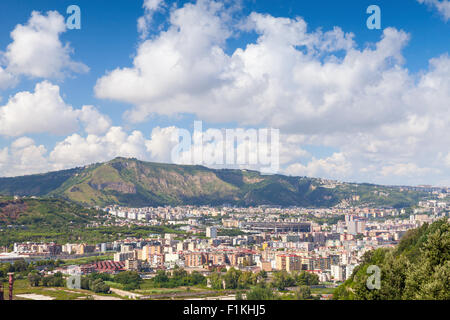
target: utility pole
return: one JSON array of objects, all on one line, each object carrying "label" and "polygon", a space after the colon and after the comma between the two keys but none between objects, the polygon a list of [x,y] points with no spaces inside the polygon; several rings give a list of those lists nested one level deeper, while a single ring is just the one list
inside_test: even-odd
[{"label": "utility pole", "polygon": [[9,280],[9,300],[13,300],[13,290],[14,278],[14,274],[15,273],[11,272],[9,274],[8,272]]}]

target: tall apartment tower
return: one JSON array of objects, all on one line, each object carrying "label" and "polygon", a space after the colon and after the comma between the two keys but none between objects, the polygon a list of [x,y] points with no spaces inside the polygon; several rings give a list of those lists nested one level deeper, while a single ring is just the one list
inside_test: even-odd
[{"label": "tall apartment tower", "polygon": [[213,238],[211,239],[217,238],[217,228],[215,227],[207,227],[206,230],[206,237]]}]

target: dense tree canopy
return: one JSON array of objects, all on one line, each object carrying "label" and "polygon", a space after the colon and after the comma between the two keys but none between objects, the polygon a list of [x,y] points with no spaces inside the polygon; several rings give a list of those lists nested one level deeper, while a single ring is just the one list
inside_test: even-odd
[{"label": "dense tree canopy", "polygon": [[[366,300],[370,299],[385,300],[418,299],[433,299],[446,300],[450,299],[450,225],[447,220],[443,219],[430,225],[426,224],[419,228],[407,232],[395,249],[379,249],[368,252],[363,256],[362,262],[354,271],[350,278],[335,290],[334,299],[351,299]],[[379,289],[368,289],[367,282],[372,273],[367,272],[370,265],[377,265],[381,271],[381,284]]]}]

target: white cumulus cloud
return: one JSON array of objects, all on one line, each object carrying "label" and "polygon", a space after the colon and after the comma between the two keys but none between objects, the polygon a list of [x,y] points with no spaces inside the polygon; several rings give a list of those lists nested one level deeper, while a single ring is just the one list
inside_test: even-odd
[{"label": "white cumulus cloud", "polygon": [[285,173],[292,175],[299,176],[308,176],[325,178],[342,179],[348,176],[352,168],[352,166],[345,157],[344,153],[335,153],[329,157],[321,159],[317,159],[313,157],[312,160],[305,164],[299,163],[294,163],[290,165],[285,169]]},{"label": "white cumulus cloud", "polygon": [[[283,136],[300,137],[302,142],[289,145],[290,152],[281,152],[282,163],[292,172],[327,174],[333,175],[332,171],[323,169],[326,163],[336,167],[336,175],[346,179],[376,181],[380,183],[397,181],[394,174],[407,164],[412,164],[419,168],[434,168],[427,174],[410,179],[437,181],[444,166],[437,154],[449,152],[450,141],[447,133],[450,127],[450,59],[447,53],[431,59],[428,68],[412,74],[406,67],[402,52],[411,37],[407,32],[390,27],[385,28],[379,41],[362,47],[357,46],[353,35],[336,26],[330,30],[309,30],[306,20],[299,18],[274,17],[269,14],[251,13],[238,23],[230,23],[230,17],[221,3],[204,0],[170,9],[167,29],[157,33],[151,38],[139,44],[132,67],[115,69],[98,80],[95,88],[96,96],[133,104],[134,108],[126,114],[131,121],[143,121],[152,114],[168,115],[191,114],[211,123],[236,122],[240,125],[279,128]],[[226,50],[226,41],[239,32],[256,32],[257,39],[230,52]],[[301,147],[305,144],[335,150],[335,156],[312,159]],[[382,175],[383,169],[397,166],[392,175]]]},{"label": "white cumulus cloud", "polygon": [[66,29],[64,17],[55,11],[50,11],[45,15],[33,10],[30,18],[26,24],[18,24],[11,33],[12,42],[8,45],[4,54],[4,58],[7,66],[6,71],[16,75],[23,75],[40,78],[61,78],[65,75],[72,72],[80,73],[89,71],[88,67],[82,63],[73,61],[70,56],[73,50],[68,43],[62,43],[59,37]]},{"label": "white cumulus cloud", "polygon": [[417,0],[419,3],[426,4],[429,6],[433,7],[438,10],[438,11],[442,16],[445,21],[448,21],[450,18],[450,1],[448,0]]},{"label": "white cumulus cloud", "polygon": [[1,176],[15,176],[49,171],[48,163],[45,155],[47,151],[43,145],[35,145],[34,140],[28,137],[21,137],[14,141],[9,148],[0,149],[0,172]]},{"label": "white cumulus cloud", "polygon": [[30,133],[39,133],[48,132],[56,134],[64,134],[72,132],[77,129],[77,115],[73,108],[65,103],[60,95],[59,87],[47,81],[36,84],[34,93],[26,91],[20,92],[10,98],[7,104],[0,107],[0,134],[10,136],[17,136]]},{"label": "white cumulus cloud", "polygon": [[17,84],[17,78],[12,74],[6,71],[0,66],[0,90],[3,90],[8,88],[13,87]]},{"label": "white cumulus cloud", "polygon": [[86,133],[103,133],[110,127],[111,121],[107,116],[102,114],[93,106],[83,106],[82,109],[74,109],[61,98],[59,86],[53,84],[47,81],[39,82],[35,87],[34,92],[25,91],[19,92],[10,98],[6,104],[0,107],[0,135],[11,136],[17,136],[34,133],[50,133],[59,135],[72,133],[78,129],[80,122],[83,123]]},{"label": "white cumulus cloud", "polygon": [[[450,58],[446,52],[429,60],[428,67],[415,74],[408,70],[402,53],[413,35],[391,27],[384,28],[379,41],[359,47],[354,35],[336,26],[329,30],[310,30],[305,19],[280,17],[254,12],[235,21],[225,3],[205,0],[167,8],[163,1],[147,0],[144,4],[144,15],[137,24],[142,36],[130,67],[118,67],[99,78],[95,87],[95,96],[134,105],[125,115],[133,122],[141,122],[153,114],[169,116],[189,114],[208,122],[210,135],[224,123],[232,122],[241,127],[280,128],[280,163],[285,173],[381,183],[426,183],[443,181],[442,176],[450,175],[448,156],[450,152]],[[49,154],[48,162],[57,168],[106,160],[118,155],[133,156],[146,160],[173,162],[170,153],[174,144],[173,137],[176,127],[154,128],[148,138],[138,130],[128,134],[122,127],[111,127],[111,120],[91,106],[75,109],[64,103],[55,90],[46,89],[54,94],[48,106],[43,106],[35,93],[19,93],[0,108],[0,134],[16,136],[38,132],[59,132],[65,127],[73,129],[81,123],[87,135],[76,133],[59,142]],[[151,37],[147,37],[153,14],[162,8],[169,15],[163,29],[158,29]],[[247,32],[256,35],[256,40],[229,51],[227,41]],[[0,74],[0,86],[8,84],[14,76],[13,69],[6,67]],[[31,105],[37,105],[60,120],[53,123],[40,114],[34,114]],[[445,15],[448,1],[419,0],[436,6]],[[213,154],[218,146],[210,141],[204,144],[204,154]],[[15,30],[38,30],[39,22],[28,23]],[[307,144],[328,155],[322,156],[304,151]],[[56,24],[50,30],[58,30],[58,18],[39,16]],[[1,151],[0,159],[10,158],[10,149]],[[193,155],[187,153],[184,160],[194,162]],[[63,63],[64,67],[58,67],[52,70],[72,69]],[[31,122],[35,116],[45,125]]]},{"label": "white cumulus cloud", "polygon": [[143,6],[144,10],[145,11],[143,16],[138,19],[138,23],[137,24],[141,39],[144,39],[148,37],[149,31],[153,18],[153,16],[156,11],[162,9],[160,8],[164,6],[164,1],[162,0],[144,0]]}]

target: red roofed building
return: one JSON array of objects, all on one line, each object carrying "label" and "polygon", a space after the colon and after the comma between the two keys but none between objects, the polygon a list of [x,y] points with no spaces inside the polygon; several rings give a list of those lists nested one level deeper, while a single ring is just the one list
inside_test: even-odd
[{"label": "red roofed building", "polygon": [[82,270],[85,270],[86,272],[81,271],[86,274],[87,273],[97,272],[100,273],[107,273],[114,274],[125,270],[125,262],[121,261],[117,262],[109,260],[107,261],[102,261],[96,262],[92,264],[86,265],[81,266]]}]

